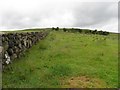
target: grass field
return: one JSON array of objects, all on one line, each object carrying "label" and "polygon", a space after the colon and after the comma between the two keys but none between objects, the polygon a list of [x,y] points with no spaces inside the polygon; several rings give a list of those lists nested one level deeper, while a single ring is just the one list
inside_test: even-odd
[{"label": "grass field", "polygon": [[103,88],[108,87],[117,88],[118,86],[118,40],[117,35],[111,34],[109,36],[86,34],[75,33],[63,32],[57,31],[59,32],[52,31],[46,38],[35,45],[30,49],[26,52],[25,56],[13,62],[15,63],[12,64],[8,66],[13,68],[11,69],[5,70],[5,72],[3,72],[3,88],[13,88],[11,87],[22,88],[26,87],[31,88],[61,88],[71,88],[75,87],[86,88]]}]

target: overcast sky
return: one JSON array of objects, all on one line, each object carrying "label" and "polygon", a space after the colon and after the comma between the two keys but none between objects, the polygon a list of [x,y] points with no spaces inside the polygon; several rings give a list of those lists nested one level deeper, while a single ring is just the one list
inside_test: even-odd
[{"label": "overcast sky", "polygon": [[98,0],[90,0],[88,3],[88,0],[0,0],[0,30],[15,30],[27,28],[46,27],[75,27],[82,28],[95,29],[109,31],[114,32],[118,32],[118,4],[117,0],[109,0],[113,2],[101,2]]}]

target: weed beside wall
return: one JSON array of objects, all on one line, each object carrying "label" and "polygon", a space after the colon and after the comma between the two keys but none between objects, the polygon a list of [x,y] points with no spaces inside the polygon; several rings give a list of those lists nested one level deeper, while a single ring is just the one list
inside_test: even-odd
[{"label": "weed beside wall", "polygon": [[2,63],[3,67],[6,65],[11,63],[13,59],[14,60],[17,58],[19,58],[24,55],[25,51],[31,47],[35,44],[40,40],[41,40],[47,36],[48,32],[29,32],[25,33],[26,32],[22,33],[8,33],[0,35],[2,36]]}]

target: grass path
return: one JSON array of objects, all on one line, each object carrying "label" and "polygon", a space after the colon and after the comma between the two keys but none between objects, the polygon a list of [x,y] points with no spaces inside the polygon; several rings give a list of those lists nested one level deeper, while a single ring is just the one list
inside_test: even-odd
[{"label": "grass path", "polygon": [[48,88],[55,87],[53,88],[62,87],[86,87],[90,88],[94,87],[99,88],[110,87],[114,88],[117,87],[118,81],[118,69],[117,71],[118,65],[118,53],[117,55],[118,49],[117,38],[112,38],[113,36],[104,37],[99,35],[90,35],[74,33],[55,32],[51,32],[47,37],[47,38],[41,41],[36,45],[34,45],[31,49],[26,52],[25,57],[22,57],[18,60],[17,60],[12,64],[8,67],[12,67],[13,70],[5,70],[7,71],[3,73],[3,87],[13,87],[22,88],[26,87],[31,88],[35,88],[39,87],[44,88]]}]

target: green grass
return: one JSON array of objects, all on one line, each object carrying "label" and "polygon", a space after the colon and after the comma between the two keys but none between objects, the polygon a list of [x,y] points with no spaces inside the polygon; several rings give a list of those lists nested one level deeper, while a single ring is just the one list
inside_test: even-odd
[{"label": "green grass", "polygon": [[31,88],[52,88],[77,87],[100,88],[108,87],[117,88],[118,86],[118,42],[117,35],[112,35],[106,36],[98,35],[86,34],[58,32],[52,31],[46,38],[35,45],[30,49],[26,52],[25,56],[15,61],[10,65],[7,67],[12,67],[12,69],[7,68],[3,74],[3,87],[6,88],[22,88],[26,87]]}]

